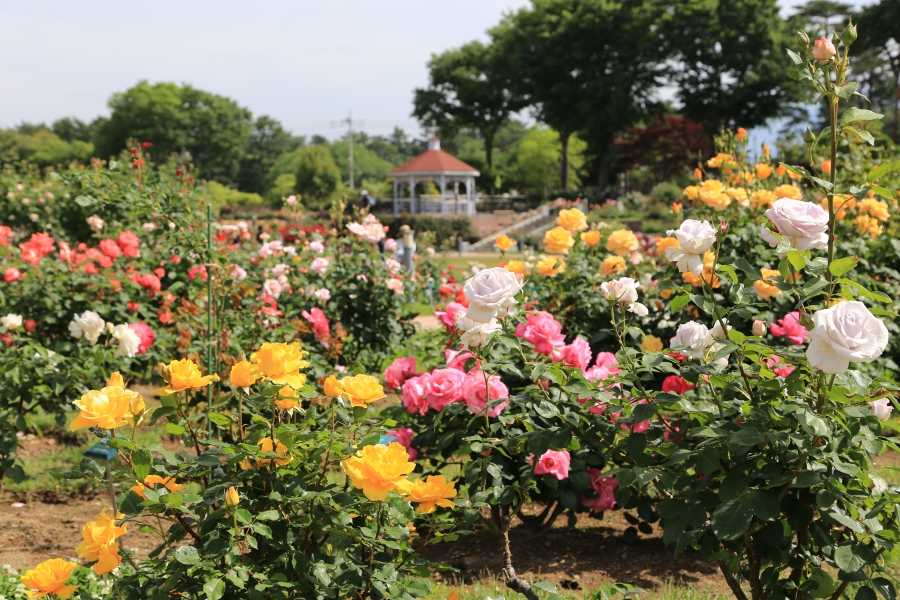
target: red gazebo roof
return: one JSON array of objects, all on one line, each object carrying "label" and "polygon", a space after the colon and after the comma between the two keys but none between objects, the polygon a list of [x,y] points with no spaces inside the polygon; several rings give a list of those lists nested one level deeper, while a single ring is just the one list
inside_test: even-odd
[{"label": "red gazebo roof", "polygon": [[429,149],[425,152],[392,170],[391,175],[397,175],[409,173],[471,173],[477,176],[479,174],[478,170],[450,154],[440,149],[439,140],[434,136],[429,142]]}]

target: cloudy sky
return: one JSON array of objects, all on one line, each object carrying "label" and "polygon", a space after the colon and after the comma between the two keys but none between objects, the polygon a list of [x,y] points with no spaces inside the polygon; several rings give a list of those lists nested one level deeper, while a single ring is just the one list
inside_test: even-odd
[{"label": "cloudy sky", "polygon": [[[88,120],[108,112],[106,103],[112,93],[126,89],[140,80],[180,82],[228,96],[257,115],[270,114],[296,134],[338,136],[342,130],[333,123],[347,117],[349,110],[364,130],[374,134],[388,133],[396,126],[415,132],[417,123],[410,117],[412,90],[427,83],[426,63],[431,55],[480,37],[508,11],[526,5],[528,0],[358,0],[241,2],[233,0],[156,1],[143,3],[79,2],[68,0],[37,0],[0,3],[0,128],[24,122],[49,122],[66,115]],[[780,0],[786,11],[803,0]],[[854,0],[853,5],[868,4],[867,0]]]}]

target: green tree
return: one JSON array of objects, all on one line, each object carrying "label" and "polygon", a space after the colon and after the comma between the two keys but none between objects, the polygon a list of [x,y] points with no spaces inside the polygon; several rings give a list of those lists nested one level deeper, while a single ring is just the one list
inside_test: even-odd
[{"label": "green tree", "polygon": [[278,157],[303,145],[304,141],[302,137],[296,137],[286,130],[279,121],[267,116],[260,116],[256,120],[240,161],[239,172],[236,180],[239,190],[261,194],[267,191],[266,182],[267,176],[277,161]]},{"label": "green tree", "polygon": [[476,41],[432,57],[429,63],[429,87],[415,90],[413,115],[424,124],[439,126],[445,138],[464,128],[469,128],[478,132],[483,141],[486,167],[485,179],[492,180],[493,152],[495,137],[499,129],[509,120],[510,116],[528,105],[528,101],[512,91],[514,86],[514,74],[506,57],[492,47]]},{"label": "green tree", "polygon": [[779,15],[777,0],[685,0],[662,22],[662,29],[668,39],[678,66],[671,71],[670,80],[677,88],[677,95],[682,104],[681,114],[705,125],[709,134],[726,125],[749,127],[764,124],[768,118],[781,114],[792,100],[801,99],[800,86],[786,76],[787,57],[783,49],[793,37],[786,23]]},{"label": "green tree", "polygon": [[884,0],[867,8],[859,15],[859,30],[865,33],[853,44],[854,51],[859,52],[863,60],[874,57],[886,64],[892,77],[889,82],[883,77],[883,83],[889,83],[886,93],[885,103],[892,113],[892,136],[895,143],[900,143],[900,0]]},{"label": "green tree", "polygon": [[296,174],[296,191],[302,195],[304,204],[308,207],[313,208],[324,206],[325,202],[338,190],[341,182],[341,174],[328,148],[323,145],[315,145],[302,148],[299,152],[299,165]]},{"label": "green tree", "polygon": [[50,130],[61,139],[67,142],[81,141],[84,142],[92,142],[97,126],[105,120],[99,117],[90,123],[86,123],[75,117],[66,117],[53,122]]},{"label": "green tree", "polygon": [[152,154],[158,160],[166,160],[173,154],[185,161],[189,160],[196,165],[200,176],[227,184],[234,184],[238,177],[241,160],[251,136],[253,125],[251,112],[228,98],[196,89],[188,85],[180,86],[173,83],[150,84],[145,80],[126,91],[114,94],[108,103],[112,112],[108,120],[99,127],[96,138],[97,153],[102,156],[114,156],[124,149],[129,138],[153,143]]},{"label": "green tree", "polygon": [[817,37],[828,35],[829,26],[833,18],[837,17],[838,22],[841,18],[853,13],[851,5],[831,0],[811,0],[797,8],[795,15],[803,21],[804,29],[809,35]]},{"label": "green tree", "polygon": [[[390,173],[397,165],[383,159],[365,145],[358,143],[354,139],[354,180],[359,183],[364,179],[379,181],[387,179]],[[349,182],[349,149],[347,140],[337,140],[327,145],[341,173],[342,181]]]}]

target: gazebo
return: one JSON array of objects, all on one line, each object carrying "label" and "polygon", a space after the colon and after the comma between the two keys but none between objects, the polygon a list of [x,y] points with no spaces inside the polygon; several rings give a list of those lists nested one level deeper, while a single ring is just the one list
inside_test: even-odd
[{"label": "gazebo", "polygon": [[[423,213],[475,214],[475,180],[480,174],[476,169],[441,149],[439,139],[433,135],[428,142],[428,150],[394,169],[390,174],[394,178],[393,209],[395,215],[407,210],[412,214]],[[438,185],[439,191],[438,195],[423,195],[417,199],[415,190],[417,183],[431,181]],[[465,184],[464,196],[460,196],[459,183]],[[408,187],[408,196],[402,195],[404,186]],[[448,184],[452,184],[452,190],[447,192]]]}]

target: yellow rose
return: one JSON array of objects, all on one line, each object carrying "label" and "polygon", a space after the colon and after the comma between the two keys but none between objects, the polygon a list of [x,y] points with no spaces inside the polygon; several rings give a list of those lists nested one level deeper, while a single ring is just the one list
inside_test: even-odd
[{"label": "yellow rose", "polygon": [[700,188],[697,186],[692,185],[687,187],[683,190],[683,194],[690,200],[696,200],[699,198],[699,194]]},{"label": "yellow rose", "polygon": [[875,198],[867,197],[860,202],[859,209],[860,213],[867,214],[881,221],[885,221],[889,220],[890,216],[889,208],[886,202],[876,200]]},{"label": "yellow rose", "polygon": [[672,237],[666,237],[657,239],[654,250],[656,256],[660,256],[664,255],[667,248],[680,248],[680,244],[676,238]]},{"label": "yellow rose", "polygon": [[794,185],[784,184],[776,187],[773,192],[777,199],[788,198],[798,200],[802,200],[803,196],[802,191]]},{"label": "yellow rose", "polygon": [[736,202],[739,206],[747,206],[749,202],[748,192],[747,192],[746,188],[727,188],[726,193],[731,200]]},{"label": "yellow rose", "polygon": [[707,160],[707,165],[712,168],[720,168],[735,164],[734,158],[731,154],[723,153],[719,153],[714,158]]},{"label": "yellow rose", "polygon": [[778,199],[772,191],[762,189],[754,191],[750,194],[749,199],[751,206],[758,209],[762,208],[766,208]]},{"label": "yellow rose", "polygon": [[590,230],[592,231],[587,231],[580,234],[580,238],[588,247],[592,247],[596,245],[600,242],[601,236],[600,232],[596,230]]},{"label": "yellow rose", "polygon": [[430,476],[425,480],[419,479],[412,481],[408,487],[408,500],[419,504],[416,511],[426,514],[435,512],[437,506],[451,508],[455,505],[450,499],[456,497],[457,493],[453,482],[447,482],[442,474],[437,476]]},{"label": "yellow rose", "polygon": [[623,257],[615,255],[611,255],[604,259],[600,265],[601,273],[605,276],[609,276],[615,273],[626,270],[626,263]]},{"label": "yellow rose", "polygon": [[350,377],[346,377],[341,380],[342,396],[349,401],[353,407],[365,407],[378,400],[385,397],[384,389],[376,377],[370,375],[361,374]]},{"label": "yellow rose", "polygon": [[118,386],[112,386],[96,390],[92,390],[72,403],[81,410],[69,427],[73,431],[84,428],[97,427],[104,429],[114,429],[129,424],[134,424],[135,415],[142,414],[145,406],[142,396]]},{"label": "yellow rose", "polygon": [[859,233],[868,235],[872,238],[875,238],[879,236],[883,233],[883,228],[878,219],[864,214],[856,217],[854,222]]},{"label": "yellow rose", "polygon": [[643,351],[647,351],[658,352],[663,350],[663,344],[660,338],[653,335],[646,335],[642,340],[639,346]]},{"label": "yellow rose", "polygon": [[759,180],[763,180],[772,175],[773,169],[771,165],[763,163],[759,163],[755,165],[756,176]]},{"label": "yellow rose", "polygon": [[118,553],[119,549],[118,538],[126,534],[126,525],[116,526],[116,519],[106,515],[106,509],[103,508],[98,518],[85,524],[82,530],[83,540],[75,550],[79,557],[90,562],[96,562],[92,569],[99,575],[109,573],[120,564],[121,558]]},{"label": "yellow rose", "polygon": [[230,380],[235,386],[247,388],[255,384],[261,376],[259,369],[247,360],[241,360],[232,367],[230,373]]},{"label": "yellow rose", "polygon": [[116,371],[111,375],[109,379],[106,387],[119,387],[124,388],[125,384],[124,380],[121,374]]},{"label": "yellow rose", "polygon": [[275,406],[289,413],[293,413],[293,411],[302,409],[301,408],[300,400],[296,390],[289,386],[283,386],[278,393],[278,397],[274,402]]},{"label": "yellow rose", "polygon": [[167,366],[159,362],[159,371],[168,384],[166,388],[160,388],[155,392],[160,396],[168,396],[182,391],[201,388],[207,386],[213,380],[218,381],[219,377],[215,374],[202,376],[197,365],[190,359],[172,360]]},{"label": "yellow rose", "polygon": [[504,265],[506,269],[512,273],[520,275],[527,275],[527,267],[525,261],[511,260]]},{"label": "yellow rose", "polygon": [[545,251],[551,254],[567,254],[575,242],[568,230],[558,226],[549,230],[545,234],[543,242]]},{"label": "yellow rose", "polygon": [[404,446],[396,442],[391,442],[388,446],[380,445],[371,445],[363,447],[355,454],[341,461],[341,466],[355,487],[359,488],[370,501],[384,501],[392,490],[404,493],[406,486],[406,477],[415,467],[414,463],[409,462],[409,456]]},{"label": "yellow rose", "polygon": [[781,277],[780,271],[761,267],[760,271],[764,279],[753,282],[754,287],[760,299],[767,299],[782,296],[783,292],[775,286],[776,282],[771,277]]},{"label": "yellow rose", "polygon": [[225,502],[228,507],[232,508],[236,508],[239,504],[240,500],[238,492],[234,486],[230,486],[227,491],[225,495]]},{"label": "yellow rose", "polygon": [[129,489],[146,499],[144,490],[149,489],[154,490],[157,485],[163,485],[168,491],[172,493],[180,491],[184,486],[177,483],[173,477],[168,477],[164,478],[154,474],[147,475],[143,482],[139,482]]},{"label": "yellow rose", "polygon": [[41,598],[54,593],[58,598],[67,599],[77,590],[77,585],[66,585],[72,572],[79,565],[59,558],[54,558],[38,564],[34,569],[26,571],[21,577],[21,583],[31,590],[24,593],[30,598]]},{"label": "yellow rose", "polygon": [[342,395],[343,391],[340,383],[334,375],[329,375],[324,382],[324,394],[330,398],[336,398]]},{"label": "yellow rose", "polygon": [[556,222],[558,226],[562,227],[571,233],[574,233],[586,230],[588,226],[585,214],[576,207],[571,209],[564,209],[559,212]]},{"label": "yellow rose", "polygon": [[535,266],[535,269],[540,276],[555,277],[556,275],[564,272],[566,268],[566,262],[559,258],[554,256],[545,256],[538,261]]},{"label": "yellow rose", "polygon": [[507,251],[511,248],[516,245],[516,241],[512,239],[508,236],[504,234],[500,234],[494,238],[494,244],[497,248],[503,252]]},{"label": "yellow rose", "polygon": [[287,447],[280,441],[273,445],[273,441],[271,437],[266,437],[257,442],[257,446],[259,446],[262,453],[274,453],[280,458],[256,458],[243,460],[240,465],[242,470],[257,469],[261,467],[267,466],[274,461],[275,466],[281,466],[290,463],[292,459],[288,452]]},{"label": "yellow rose", "polygon": [[699,200],[707,206],[717,211],[722,211],[730,205],[731,200],[725,192],[725,186],[719,180],[708,180],[703,182],[698,193]]},{"label": "yellow rose", "polygon": [[636,236],[630,230],[622,229],[610,233],[605,248],[609,251],[613,252],[618,255],[623,256],[640,249],[640,244]]},{"label": "yellow rose", "polygon": [[258,352],[251,355],[251,361],[256,364],[263,374],[265,379],[273,383],[290,385],[295,388],[302,387],[306,380],[306,375],[298,371],[309,366],[309,362],[302,358],[308,353],[303,351],[299,343],[295,342],[290,344],[282,343],[266,343],[262,344]]}]

